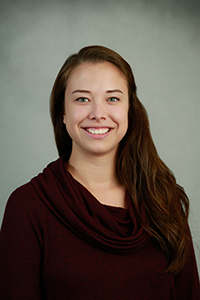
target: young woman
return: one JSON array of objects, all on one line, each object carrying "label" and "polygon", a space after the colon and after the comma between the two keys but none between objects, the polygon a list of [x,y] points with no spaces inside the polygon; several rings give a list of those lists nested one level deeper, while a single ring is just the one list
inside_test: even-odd
[{"label": "young woman", "polygon": [[145,109],[137,97],[135,81],[130,66],[120,55],[109,49],[99,46],[90,46],[82,49],[76,54],[69,57],[64,64],[57,77],[51,94],[50,107],[56,142],[60,158],[47,166],[42,173],[23,186],[17,189],[11,196],[7,204],[1,231],[0,249],[1,277],[0,282],[2,299],[46,299],[50,300],[77,299],[155,299],[166,299],[195,300],[200,299],[199,281],[192,242],[187,222],[188,218],[189,202],[184,190],[177,184],[173,175],[158,155],[150,134],[148,118]]}]

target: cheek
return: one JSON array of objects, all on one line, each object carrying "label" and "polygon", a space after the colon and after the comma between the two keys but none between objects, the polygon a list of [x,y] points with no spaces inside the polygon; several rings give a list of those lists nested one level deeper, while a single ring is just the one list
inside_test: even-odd
[{"label": "cheek", "polygon": [[71,128],[75,128],[75,127],[79,126],[79,125],[85,117],[86,113],[85,113],[83,108],[79,107],[81,108],[66,107],[65,124],[66,124],[67,130]]},{"label": "cheek", "polygon": [[65,117],[65,123],[64,121],[66,128],[66,129],[70,137],[73,139],[74,125],[73,119],[73,115],[69,114],[66,114]]},{"label": "cheek", "polygon": [[122,109],[122,108],[117,109],[115,112],[114,116],[115,120],[119,123],[119,125],[123,124],[128,126],[128,110],[125,106],[125,108]]},{"label": "cheek", "polygon": [[126,133],[128,129],[128,109],[125,108],[124,110],[121,110],[118,116],[119,123],[119,127],[121,127],[121,131],[120,129],[122,135],[124,136]]}]

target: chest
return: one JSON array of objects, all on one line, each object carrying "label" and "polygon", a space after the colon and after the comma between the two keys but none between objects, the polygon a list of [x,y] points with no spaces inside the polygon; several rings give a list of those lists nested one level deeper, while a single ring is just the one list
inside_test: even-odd
[{"label": "chest", "polygon": [[127,254],[116,254],[97,247],[74,232],[66,225],[54,217],[50,216],[45,224],[44,233],[44,247],[43,278],[44,286],[47,299],[134,299],[171,299],[175,299],[174,284],[174,280],[172,275],[164,275],[160,273],[165,267],[166,262],[164,256],[161,252],[153,243],[149,242],[144,248],[138,249]]},{"label": "chest", "polygon": [[100,188],[90,189],[90,191],[99,202],[105,205],[109,205],[111,206],[118,207],[127,208],[126,196],[126,192],[124,188],[120,186],[112,189],[111,189]]}]

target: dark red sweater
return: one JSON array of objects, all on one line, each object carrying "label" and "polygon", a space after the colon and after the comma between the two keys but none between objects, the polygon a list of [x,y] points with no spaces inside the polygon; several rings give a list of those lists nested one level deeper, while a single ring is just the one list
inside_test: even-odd
[{"label": "dark red sweater", "polygon": [[128,210],[121,208],[116,208],[103,205],[86,189],[67,172],[66,163],[62,157],[55,162],[51,164],[39,175],[23,186],[17,189],[11,196],[8,201],[3,221],[0,238],[0,299],[4,300],[9,299],[32,299],[36,300],[43,299],[53,300],[76,299],[105,299],[124,300],[129,299],[158,300],[172,299],[189,300],[200,300],[200,290],[197,269],[192,244],[185,266],[178,275],[168,274],[162,274],[166,266],[166,259],[157,243],[137,224],[131,200],[127,193]]}]

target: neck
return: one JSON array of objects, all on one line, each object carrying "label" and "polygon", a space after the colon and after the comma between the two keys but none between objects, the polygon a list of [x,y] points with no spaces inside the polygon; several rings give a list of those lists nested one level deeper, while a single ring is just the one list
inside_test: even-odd
[{"label": "neck", "polygon": [[74,178],[78,181],[84,186],[103,204],[120,207],[127,208],[127,205],[125,195],[125,188],[121,184],[116,175],[115,164],[115,158],[116,154],[109,153],[100,156],[96,155],[88,155],[85,153],[76,152],[76,150],[72,151],[72,153],[68,163],[68,170]]},{"label": "neck", "polygon": [[82,153],[77,155],[73,150],[72,154],[69,160],[68,166],[68,170],[74,178],[87,187],[101,187],[108,188],[114,186],[120,185],[117,178],[115,168],[115,156],[109,154],[102,156],[93,156]]}]

